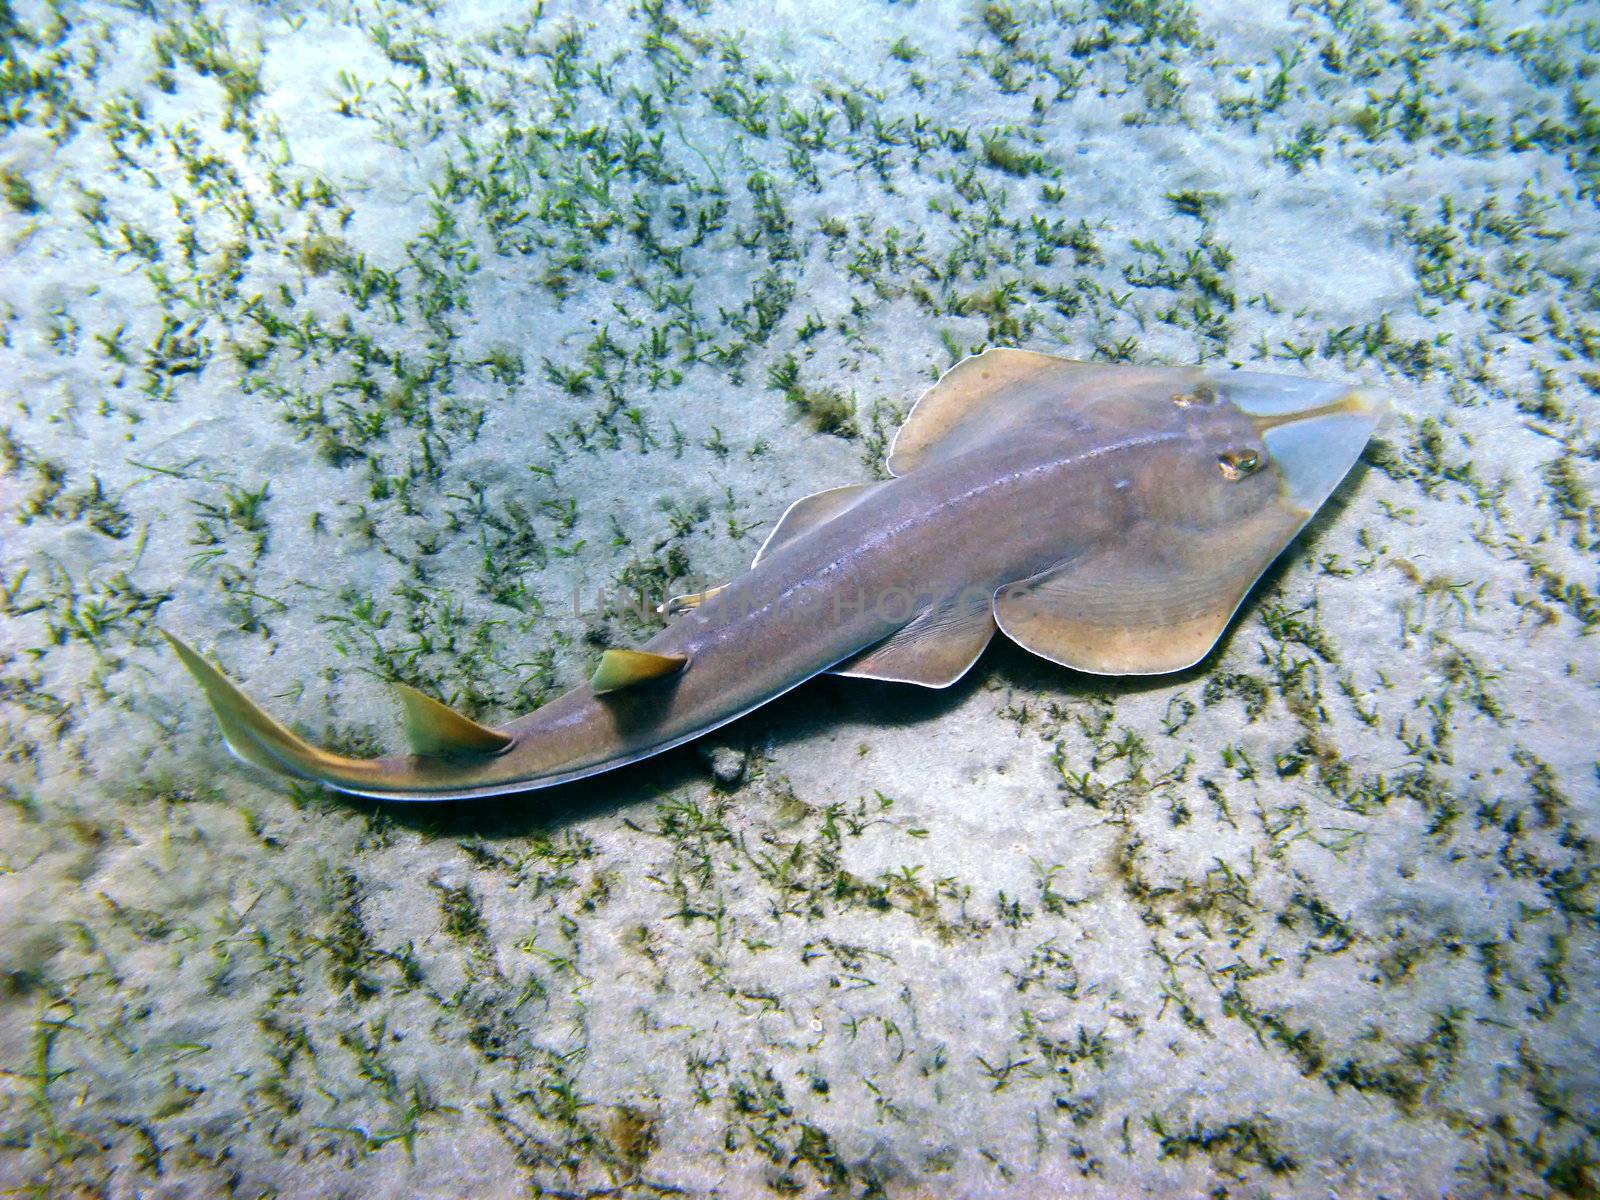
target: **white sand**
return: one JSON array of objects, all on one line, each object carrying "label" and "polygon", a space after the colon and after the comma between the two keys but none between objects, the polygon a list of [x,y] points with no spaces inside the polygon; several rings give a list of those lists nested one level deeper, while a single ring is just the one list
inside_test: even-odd
[{"label": "white sand", "polygon": [[[1597,1184],[1595,643],[1597,250],[1593,16],[1581,6],[1173,5],[1117,3],[454,7],[208,5],[199,20],[117,6],[21,7],[3,83],[0,364],[5,389],[0,601],[0,1187],[53,1195],[1393,1196],[1594,1195]],[[638,638],[637,621],[572,614],[571,592],[735,574],[789,500],[871,475],[903,408],[955,356],[991,343],[1164,362],[1215,361],[1371,383],[1396,409],[1377,444],[1200,669],[1134,685],[1076,676],[1001,643],[949,694],[825,679],[688,750],[555,794],[438,809],[373,806],[290,784],[233,761],[155,624],[190,636],[308,734],[375,750],[399,734],[382,680],[397,674],[493,721],[550,696],[593,666],[593,637]],[[818,433],[784,385],[854,401],[853,434]],[[747,758],[740,787],[714,787],[710,751]]]}]

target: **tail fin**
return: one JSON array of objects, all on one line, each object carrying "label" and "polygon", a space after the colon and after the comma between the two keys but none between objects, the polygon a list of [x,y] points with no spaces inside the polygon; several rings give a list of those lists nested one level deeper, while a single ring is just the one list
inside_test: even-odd
[{"label": "tail fin", "polygon": [[312,746],[269,716],[220,671],[181,640],[162,629],[162,633],[207,696],[230,750],[243,760],[269,770],[335,784],[358,781],[373,774],[374,763],[337,755]]}]

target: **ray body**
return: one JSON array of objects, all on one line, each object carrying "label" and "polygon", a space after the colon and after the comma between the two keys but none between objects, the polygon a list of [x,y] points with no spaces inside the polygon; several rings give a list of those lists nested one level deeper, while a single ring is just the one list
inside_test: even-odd
[{"label": "ray body", "polygon": [[232,748],[249,761],[370,797],[419,800],[461,798],[527,790],[575,780],[660,752],[724,724],[824,671],[940,687],[960,678],[999,627],[1030,650],[1081,670],[1121,674],[1153,673],[1189,667],[1211,648],[1249,588],[1347,471],[1381,414],[1378,405],[1340,386],[1245,373],[1085,364],[1022,351],[991,351],[958,365],[921,400],[897,438],[889,463],[895,479],[820,493],[792,505],[749,571],[702,598],[688,598],[670,626],[636,650],[608,653],[593,681],[496,730],[485,730],[415,693],[404,697],[409,738],[428,753],[359,761],[320,751],[280,727],[186,645],[173,642],[206,691]]}]

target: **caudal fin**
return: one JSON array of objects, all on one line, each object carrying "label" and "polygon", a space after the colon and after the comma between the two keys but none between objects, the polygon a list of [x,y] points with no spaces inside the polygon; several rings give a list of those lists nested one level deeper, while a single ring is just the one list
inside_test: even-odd
[{"label": "caudal fin", "polygon": [[511,735],[484,726],[405,685],[398,685],[406,734],[414,753],[410,758],[359,759],[338,755],[311,745],[269,716],[216,667],[177,637],[163,630],[163,635],[207,696],[231,752],[249,763],[276,772],[310,779],[353,794],[390,799],[448,799],[479,792],[484,780],[473,780],[474,790],[459,790],[464,776],[512,745]]},{"label": "caudal fin", "polygon": [[243,760],[268,770],[337,784],[342,778],[364,775],[372,764],[327,752],[309,744],[269,716],[217,668],[177,637],[164,630],[160,631],[207,696],[230,750]]}]

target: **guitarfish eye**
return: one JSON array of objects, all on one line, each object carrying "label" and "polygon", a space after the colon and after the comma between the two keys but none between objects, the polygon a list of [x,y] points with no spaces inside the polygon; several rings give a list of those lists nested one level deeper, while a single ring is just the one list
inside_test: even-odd
[{"label": "guitarfish eye", "polygon": [[1205,407],[1215,404],[1219,398],[1215,389],[1206,384],[1201,384],[1190,391],[1176,394],[1172,398],[1173,404],[1180,408]]},{"label": "guitarfish eye", "polygon": [[1255,472],[1262,465],[1263,457],[1258,451],[1252,448],[1245,448],[1226,451],[1218,456],[1218,465],[1225,478],[1231,481],[1240,480]]}]

